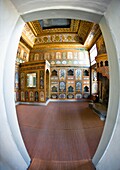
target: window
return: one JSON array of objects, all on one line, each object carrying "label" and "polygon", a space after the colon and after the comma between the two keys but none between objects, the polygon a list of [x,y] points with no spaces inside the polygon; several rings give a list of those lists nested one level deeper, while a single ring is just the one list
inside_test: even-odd
[{"label": "window", "polygon": [[108,66],[108,61],[105,61],[105,66]]},{"label": "window", "polygon": [[90,50],[90,59],[91,65],[94,65],[96,63],[95,58],[97,55],[97,48],[95,43],[94,45]]}]

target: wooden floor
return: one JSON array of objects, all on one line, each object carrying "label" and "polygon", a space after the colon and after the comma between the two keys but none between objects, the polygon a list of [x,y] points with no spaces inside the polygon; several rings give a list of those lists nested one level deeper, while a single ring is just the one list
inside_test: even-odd
[{"label": "wooden floor", "polygon": [[18,105],[16,109],[17,109],[18,118],[23,138],[29,154],[32,160],[29,170],[93,170],[95,169],[92,164],[91,159],[95,152],[97,147],[103,130],[104,124],[99,118],[88,106],[88,102],[62,102],[56,103],[52,102],[45,106],[38,106]]}]

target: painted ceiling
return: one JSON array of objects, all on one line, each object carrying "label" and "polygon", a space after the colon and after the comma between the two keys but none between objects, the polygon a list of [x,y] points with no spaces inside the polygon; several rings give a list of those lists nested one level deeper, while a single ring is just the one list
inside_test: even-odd
[{"label": "painted ceiling", "polygon": [[85,47],[90,48],[92,45],[97,39],[101,34],[101,31],[98,24],[92,22],[80,20],[70,19],[66,19],[60,18],[62,19],[48,19],[32,21],[27,23],[30,29],[33,33],[36,38],[35,41],[36,44],[51,43],[59,43],[57,42],[65,43],[69,42],[74,43],[78,43],[85,46]]}]

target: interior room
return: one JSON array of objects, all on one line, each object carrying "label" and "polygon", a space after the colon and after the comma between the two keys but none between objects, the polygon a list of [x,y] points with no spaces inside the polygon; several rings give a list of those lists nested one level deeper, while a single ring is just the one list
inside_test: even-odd
[{"label": "interior room", "polygon": [[85,99],[91,99],[96,98],[100,104],[107,106],[108,102],[108,97],[105,98],[107,92],[109,94],[109,68],[107,54],[105,45],[102,33],[98,24],[86,21],[81,20],[69,19],[44,19],[46,20],[41,20],[29,22],[25,24],[19,44],[16,56],[15,89],[15,102],[38,102],[38,104],[42,103],[46,104],[47,100],[69,100],[73,101]]},{"label": "interior room", "polygon": [[[29,168],[31,170],[37,167],[45,169],[49,168],[50,170],[59,169],[75,168],[77,165],[79,168],[90,169],[94,169],[94,167],[91,160],[99,143],[102,133],[107,113],[109,90],[109,68],[107,54],[104,39],[102,33],[98,24],[82,20],[70,19],[65,19],[51,19],[39,20],[26,23],[23,29],[16,55],[15,82],[15,99],[19,123],[25,144],[32,159],[32,162]],[[60,150],[60,145],[63,145],[64,152]],[[35,143],[32,134],[34,129],[34,132],[34,138],[37,139]],[[42,134],[41,135],[41,128],[46,131]],[[78,146],[80,146],[78,154],[76,150]],[[29,118],[25,119],[27,111]],[[81,141],[76,145],[75,140]],[[37,128],[37,136],[35,131],[34,128]],[[63,140],[62,137],[64,133],[66,134]],[[50,161],[55,161],[52,166]],[[45,126],[41,126],[45,120]],[[42,140],[42,135],[44,136],[44,143]],[[79,140],[74,134],[77,133]],[[69,131],[75,132],[73,133],[66,133]],[[39,136],[39,144],[37,144],[38,138]],[[72,154],[72,159],[68,156]],[[80,157],[81,153],[85,156]],[[55,131],[53,132],[49,131],[50,129]],[[80,143],[86,143],[86,146]],[[33,130],[29,129],[29,125]],[[53,143],[56,147],[52,147]],[[33,110],[33,113],[28,110]],[[75,139],[72,142],[71,138]],[[38,155],[37,160],[35,155]],[[34,141],[35,146],[32,145]],[[48,153],[49,157],[45,154]],[[79,110],[79,114],[78,114],[77,110]],[[70,121],[66,121],[67,118]],[[76,125],[74,128],[74,122]],[[72,148],[69,150],[66,148]],[[84,124],[80,126],[79,124]],[[52,139],[54,135],[54,140]],[[45,141],[47,142],[45,146]]]}]

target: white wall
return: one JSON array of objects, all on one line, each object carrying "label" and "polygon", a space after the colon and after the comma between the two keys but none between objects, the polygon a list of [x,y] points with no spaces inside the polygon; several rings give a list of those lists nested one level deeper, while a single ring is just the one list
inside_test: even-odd
[{"label": "white wall", "polygon": [[100,23],[101,28],[105,39],[105,44],[106,44],[109,62],[110,68],[109,66],[110,74],[110,92],[109,96],[110,96],[106,123],[105,126],[101,141],[96,153],[94,156],[93,161],[96,166],[96,170],[119,170],[120,168],[120,117],[120,1],[118,0],[113,0],[110,5]]},{"label": "white wall", "polygon": [[30,162],[30,159],[24,145],[20,132],[17,120],[15,107],[14,98],[14,79],[15,59],[16,53],[19,40],[24,23],[17,12],[14,7],[9,0],[1,0],[0,3],[0,50],[1,48],[0,55],[0,169],[3,170],[26,170]]}]

